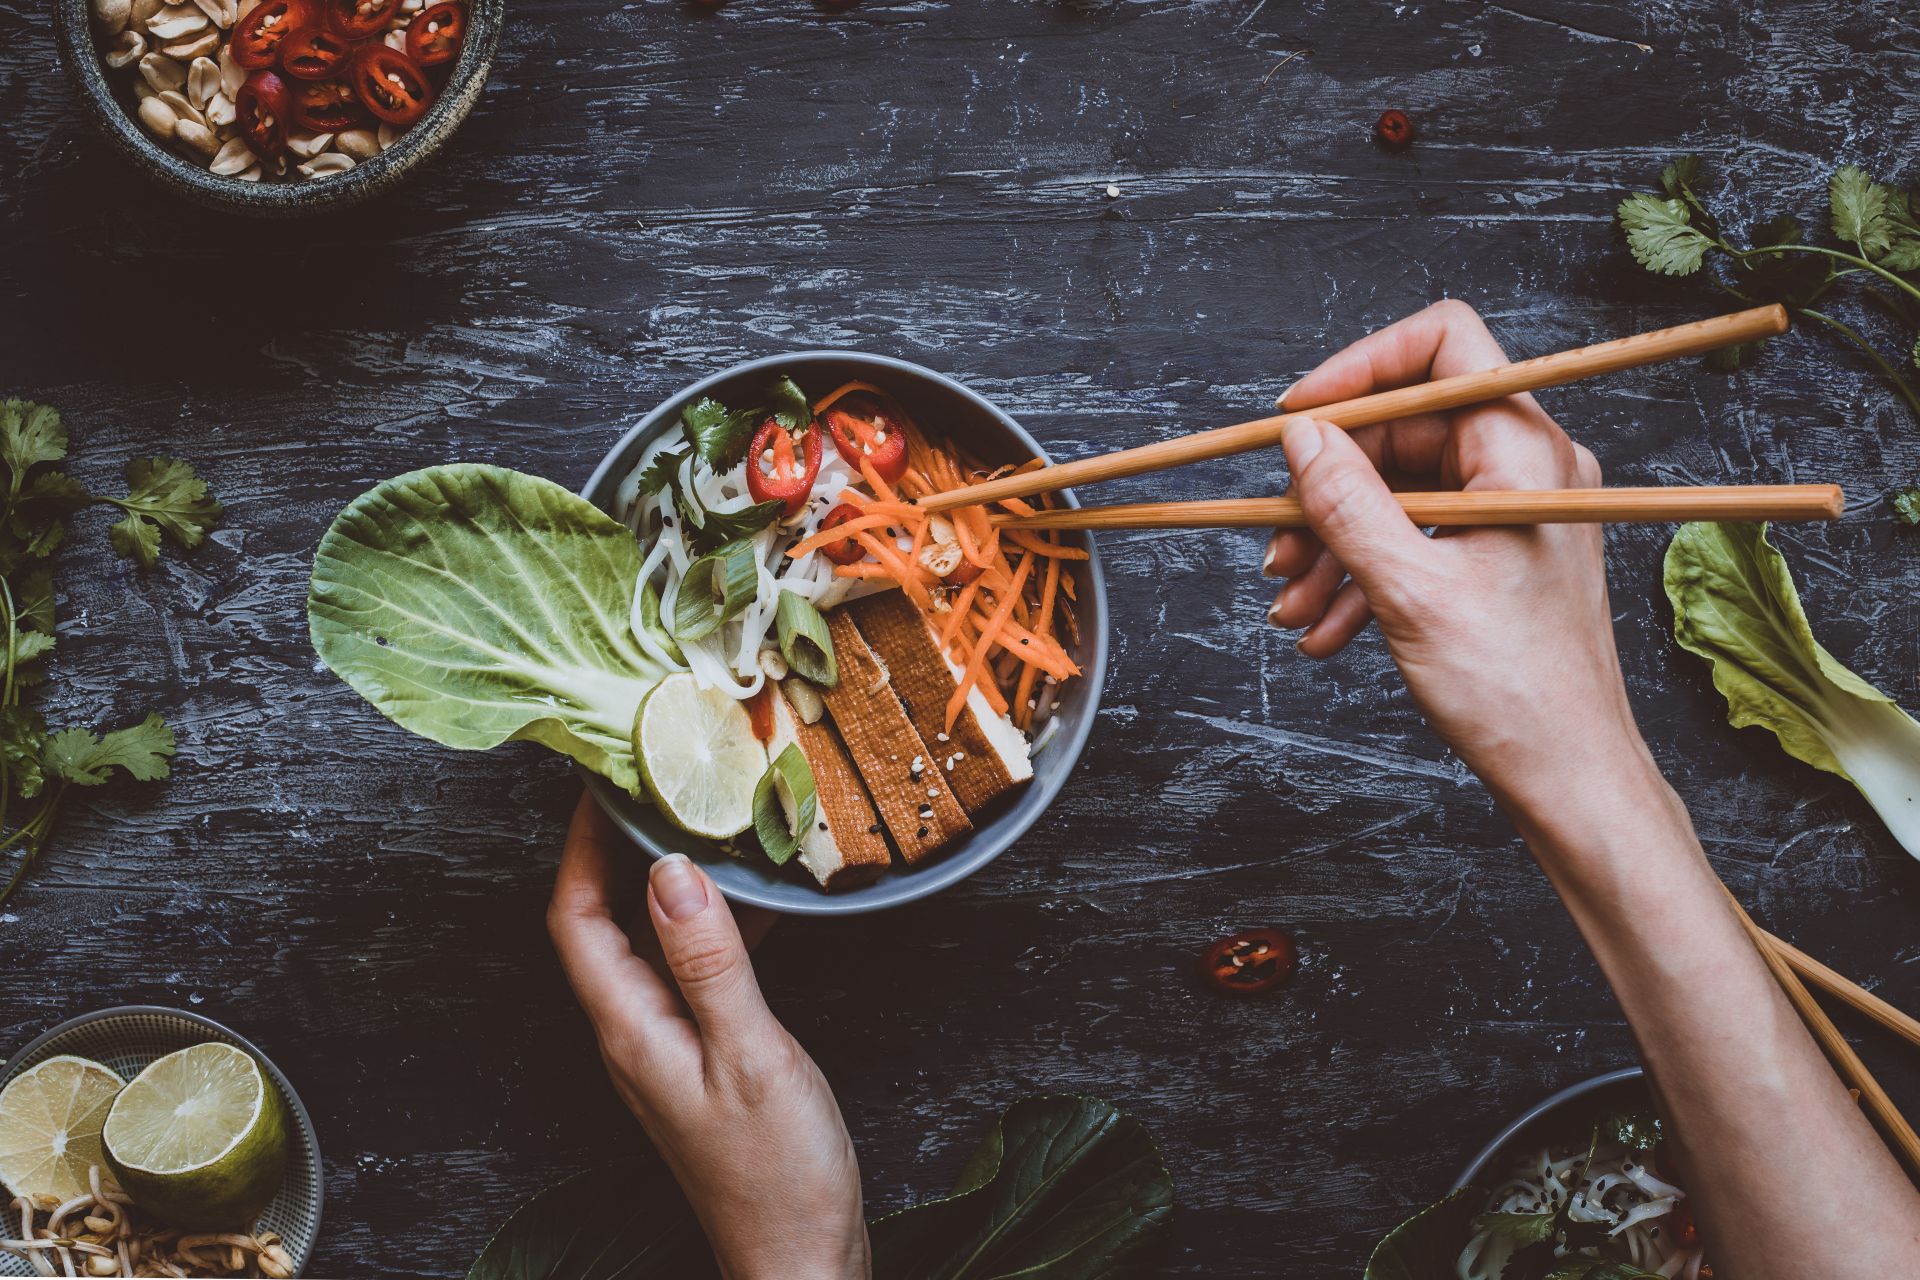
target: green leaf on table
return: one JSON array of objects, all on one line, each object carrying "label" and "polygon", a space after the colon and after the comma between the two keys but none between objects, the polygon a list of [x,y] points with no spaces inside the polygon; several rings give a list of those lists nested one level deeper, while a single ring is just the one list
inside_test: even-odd
[{"label": "green leaf on table", "polygon": [[16,628],[9,638],[0,632],[0,643],[10,642],[5,654],[16,665],[29,662],[43,656],[55,647],[55,637],[50,633],[34,630],[25,630]]},{"label": "green leaf on table", "polygon": [[307,598],[311,639],[321,660],[386,716],[419,735],[460,750],[486,750],[510,740],[532,740],[568,756],[632,793],[640,787],[630,737],[638,704],[663,673],[631,636],[630,622],[641,556],[633,533],[587,501],[551,481],[488,465],[455,464],[411,472],[383,483],[348,504],[321,540]]},{"label": "green leaf on table", "polygon": [[1106,1275],[1139,1253],[1172,1213],[1173,1184],[1145,1127],[1101,1100],[1064,1096],[1023,1098],[1008,1108],[964,1166],[951,1195],[882,1217],[870,1225],[875,1276],[881,1280],[976,1280],[1017,1275],[1042,1280],[1087,1280]]},{"label": "green leaf on table", "polygon": [[117,554],[150,568],[156,561],[162,533],[185,549],[199,547],[207,532],[217,524],[222,508],[189,464],[167,457],[135,458],[124,468],[129,490],[128,496],[103,499],[127,511],[127,517],[110,528],[110,540]]},{"label": "green leaf on table", "polygon": [[1650,1110],[1640,1109],[1621,1109],[1604,1114],[1598,1121],[1602,1139],[1642,1152],[1652,1151],[1664,1140],[1664,1126],[1659,1116]]},{"label": "green leaf on table", "polygon": [[467,1280],[707,1280],[718,1276],[711,1249],[688,1203],[662,1161],[653,1156],[571,1176],[526,1201],[490,1240],[467,1273]]},{"label": "green leaf on table", "polygon": [[701,460],[716,471],[728,471],[739,462],[765,412],[758,407],[734,411],[711,397],[702,397],[682,410],[682,422],[686,435]]},{"label": "green leaf on table", "polygon": [[168,760],[175,754],[175,735],[158,714],[151,712],[141,723],[98,736],[83,728],[67,728],[52,735],[47,741],[44,754],[46,772],[67,782],[90,786],[105,783],[114,768],[122,769],[138,780],[151,781],[168,776]]},{"label": "green leaf on table", "polygon": [[29,629],[52,633],[56,624],[54,591],[51,574],[45,569],[22,575],[11,585],[15,615],[21,625]]},{"label": "green leaf on table", "polygon": [[0,708],[0,758],[4,758],[15,793],[22,799],[31,799],[38,795],[44,784],[43,756],[47,745],[47,734],[42,716],[35,710],[15,704]]},{"label": "green leaf on table", "polygon": [[1714,685],[1727,701],[1729,722],[1735,727],[1760,726],[1770,730],[1791,756],[1853,782],[1905,849],[1920,858],[1920,725],[1887,696],[1845,666],[1816,641],[1783,557],[1768,540],[1764,523],[1689,523],[1676,533],[1664,559],[1665,589],[1675,611],[1675,635],[1681,646],[1709,661]]},{"label": "green leaf on table", "polygon": [[24,400],[9,399],[0,402],[0,464],[6,465],[11,491],[18,492],[24,486],[29,470],[38,465],[58,461],[67,455],[68,437],[57,410]]},{"label": "green leaf on table", "polygon": [[1832,232],[1842,241],[1858,246],[1868,258],[1877,258],[1891,247],[1893,225],[1889,216],[1889,190],[1856,166],[1844,166],[1835,172],[1830,180],[1829,189]]},{"label": "green leaf on table", "polygon": [[1909,525],[1920,525],[1920,486],[1914,486],[1897,493],[1892,500],[1893,507],[1900,520]]},{"label": "green leaf on table", "polygon": [[1363,1280],[1452,1280],[1458,1259],[1471,1235],[1477,1207],[1486,1203],[1487,1192],[1471,1186],[1459,1189],[1404,1221],[1377,1244],[1366,1266]]},{"label": "green leaf on table", "polygon": [[1679,199],[1691,194],[1691,189],[1698,181],[1702,168],[1702,161],[1698,155],[1688,154],[1678,158],[1664,167],[1661,177],[1662,188],[1669,197]]},{"label": "green leaf on table", "polygon": [[1659,1273],[1643,1271],[1632,1264],[1608,1261],[1600,1259],[1576,1257],[1560,1260],[1554,1268],[1543,1275],[1542,1280],[1661,1280]]},{"label": "green leaf on table", "polygon": [[1691,274],[1699,269],[1712,242],[1689,223],[1688,209],[1682,201],[1637,193],[1620,202],[1618,215],[1634,258],[1648,269],[1661,274],[1680,276]]}]

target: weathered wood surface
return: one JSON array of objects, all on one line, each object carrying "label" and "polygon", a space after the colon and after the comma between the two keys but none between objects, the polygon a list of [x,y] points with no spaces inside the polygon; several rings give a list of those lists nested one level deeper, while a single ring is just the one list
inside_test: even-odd
[{"label": "weathered wood surface", "polygon": [[[488,459],[578,484],[628,420],[693,378],[746,356],[835,344],[907,356],[970,381],[1065,456],[1250,416],[1325,351],[1442,294],[1475,302],[1514,352],[1532,354],[1705,314],[1699,294],[1646,279],[1614,239],[1612,204],[1678,150],[1698,149],[1752,190],[1818,217],[1832,162],[1894,168],[1920,126],[1913,30],[1900,4],[1280,3],[1265,1],[874,3],[835,17],[797,1],[518,5],[479,112],[417,185],[377,207],[305,226],[256,226],[199,213],[147,188],[79,124],[37,0],[0,0],[0,384],[63,409],[88,478],[155,449],[191,458],[229,503],[229,524],[202,553],[141,576],[108,557],[97,525],[64,552],[64,623],[51,718],[122,721],[156,707],[182,734],[175,779],[86,797],[32,884],[0,917],[0,1047],[83,1010],[136,1000],[198,1007],[258,1039],[297,1082],[319,1125],[330,1176],[321,1274],[455,1275],[525,1195],[635,1143],[544,940],[543,901],[576,782],[533,748],[462,757],[412,741],[315,666],[301,608],[309,556],[332,513],[378,478],[443,459]],[[760,955],[772,1003],[833,1080],[879,1210],[940,1189],[997,1108],[1032,1090],[1095,1092],[1141,1115],[1160,1138],[1180,1191],[1166,1274],[1352,1276],[1377,1235],[1435,1193],[1510,1111],[1559,1085],[1632,1059],[1630,1035],[1569,922],[1489,798],[1421,724],[1375,639],[1318,666],[1265,626],[1254,535],[1108,537],[1115,629],[1107,702],[1081,770],[1045,823],[994,867],[934,901],[870,919],[785,924]],[[1845,524],[1783,533],[1824,640],[1914,706],[1916,548],[1877,496],[1920,473],[1920,430],[1876,378],[1815,335],[1791,335],[1747,374],[1661,367],[1542,397],[1621,483],[1839,480],[1854,499]],[[1760,731],[1731,732],[1699,662],[1675,649],[1657,579],[1664,529],[1609,537],[1618,633],[1638,710],[1718,866],[1762,923],[1916,1010],[1915,868],[1847,785],[1788,761]],[[1271,920],[1298,931],[1307,965],[1291,991],[1265,1002],[1213,999],[1192,978],[1195,950],[1225,930]],[[1262,456],[1111,485],[1108,501],[1272,492],[1277,462]],[[1863,1049],[1910,1111],[1920,1106],[1912,1057],[1869,1034]],[[1425,136],[1409,155],[1372,148],[1367,128],[1385,106],[1408,109]]]}]

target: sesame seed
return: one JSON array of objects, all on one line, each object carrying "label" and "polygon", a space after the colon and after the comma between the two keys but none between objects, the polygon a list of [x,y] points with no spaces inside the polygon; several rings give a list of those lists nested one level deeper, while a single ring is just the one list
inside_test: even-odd
[{"label": "sesame seed", "polygon": [[931,798],[937,798],[941,793],[939,788],[935,787],[930,787],[927,791],[928,796]]},{"label": "sesame seed", "polygon": [[950,739],[948,734],[944,732],[936,733],[937,740],[944,743],[949,741]]},{"label": "sesame seed", "polygon": [[918,830],[917,837],[922,839],[926,838],[929,833],[929,828],[923,825]]}]

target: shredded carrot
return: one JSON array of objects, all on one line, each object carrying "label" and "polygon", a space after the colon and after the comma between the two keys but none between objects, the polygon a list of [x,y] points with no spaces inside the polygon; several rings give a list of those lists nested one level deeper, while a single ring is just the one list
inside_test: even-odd
[{"label": "shredded carrot", "polygon": [[998,500],[998,504],[1014,515],[1029,516],[1036,514],[1035,508],[1030,504],[1019,498],[1010,497]]},{"label": "shredded carrot", "polygon": [[792,558],[798,558],[824,547],[841,541],[853,532],[891,526],[898,522],[895,516],[885,512],[860,515],[818,532],[795,544],[786,554]]},{"label": "shredded carrot", "polygon": [[980,580],[976,579],[963,587],[958,597],[952,603],[952,614],[942,628],[940,637],[943,647],[949,645],[969,617],[970,609],[979,588]]},{"label": "shredded carrot", "polygon": [[924,610],[931,610],[931,600],[923,579],[924,571],[902,559],[897,548],[874,537],[870,532],[862,531],[852,535],[858,544],[865,548],[881,564],[889,569],[909,597]]},{"label": "shredded carrot", "polygon": [[966,520],[958,519],[951,521],[957,542],[965,559],[976,566],[984,569],[993,566],[995,562],[986,552],[976,539]]},{"label": "shredded carrot", "polygon": [[923,520],[928,518],[928,513],[914,505],[892,500],[879,499],[848,489],[841,492],[838,498],[866,514],[885,513],[903,520]]},{"label": "shredded carrot", "polygon": [[946,729],[950,731],[960,712],[965,706],[968,692],[978,684],[989,652],[1001,627],[1012,610],[1013,603],[1023,586],[1036,558],[1029,553],[1023,553],[1014,572],[1011,589],[1003,594],[974,649],[963,678],[946,707]]},{"label": "shredded carrot", "polygon": [[897,494],[879,475],[869,459],[863,456],[860,461],[860,471],[863,478],[876,495],[884,501],[898,503]]},{"label": "shredded carrot", "polygon": [[1069,560],[1087,560],[1090,555],[1084,550],[1048,542],[1038,537],[1030,530],[1014,528],[1004,530],[1009,539],[1024,549],[1043,556]]},{"label": "shredded carrot", "polygon": [[841,385],[813,404],[812,409],[815,416],[819,415],[835,402],[849,394],[858,392],[867,393],[883,400],[892,399],[880,388],[865,382],[854,380]]},{"label": "shredded carrot", "polygon": [[[1062,565],[1059,557],[1050,557],[1047,562],[1047,570],[1041,594],[1036,639],[1050,640],[1058,588],[1060,584]],[[1024,731],[1031,726],[1034,709],[1031,705],[1037,667],[1030,664],[1022,672],[1013,700],[1015,720]],[[1051,545],[1057,541],[1057,535],[1049,531],[1046,541]],[[1056,679],[1062,678],[1055,672]]]},{"label": "shredded carrot", "polygon": [[900,585],[894,579],[893,571],[886,566],[878,563],[862,561],[847,565],[835,565],[834,576],[851,578],[872,579],[884,579],[896,586]]}]

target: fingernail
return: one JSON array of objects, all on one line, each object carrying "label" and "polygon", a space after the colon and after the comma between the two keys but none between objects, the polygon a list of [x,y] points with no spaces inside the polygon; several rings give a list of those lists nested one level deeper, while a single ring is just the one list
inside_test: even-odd
[{"label": "fingernail", "polygon": [[1267,614],[1267,619],[1270,625],[1280,628],[1286,629],[1280,619],[1280,615],[1286,594],[1284,588],[1281,593],[1277,595]]},{"label": "fingernail", "polygon": [[1293,383],[1289,384],[1275,399],[1275,407],[1284,410],[1286,402],[1294,388],[1299,385],[1300,380],[1296,379]]},{"label": "fingernail", "polygon": [[1296,475],[1307,467],[1323,448],[1323,438],[1320,424],[1312,419],[1300,418],[1289,422],[1283,430],[1283,448]]},{"label": "fingernail", "polygon": [[707,893],[704,878],[684,854],[674,853],[657,860],[650,875],[650,883],[654,897],[664,915],[670,920],[684,920],[695,916],[707,907]]},{"label": "fingernail", "polygon": [[1277,548],[1270,544],[1264,554],[1262,565],[1262,572],[1264,577],[1271,578],[1276,577]]}]

